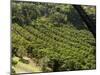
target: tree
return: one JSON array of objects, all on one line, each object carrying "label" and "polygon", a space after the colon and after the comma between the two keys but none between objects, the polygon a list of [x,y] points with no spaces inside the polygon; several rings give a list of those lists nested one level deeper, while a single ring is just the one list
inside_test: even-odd
[{"label": "tree", "polygon": [[79,5],[73,5],[73,6],[77,11],[81,17],[82,19],[86,24],[88,28],[92,33],[95,38],[96,38],[96,27],[95,23],[91,20],[83,8]]}]

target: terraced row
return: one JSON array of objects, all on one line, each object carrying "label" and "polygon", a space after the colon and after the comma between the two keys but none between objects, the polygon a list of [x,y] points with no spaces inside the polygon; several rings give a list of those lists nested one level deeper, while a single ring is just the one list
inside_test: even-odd
[{"label": "terraced row", "polygon": [[[68,44],[72,46],[76,46],[76,47],[80,45],[84,45],[83,46],[88,48],[92,45],[89,45],[88,43],[80,41],[78,42],[73,40],[76,38],[71,37],[70,39],[70,35],[64,34],[68,36],[64,37],[62,37],[58,35],[58,34],[60,32],[55,32],[49,29],[48,31],[48,29],[41,26],[41,27],[36,26],[38,27],[36,27],[32,30],[31,31],[32,27],[31,26],[29,27],[26,26],[25,28],[31,33],[35,33],[35,32],[40,33],[37,35],[42,34],[43,37],[47,37],[47,36],[51,39],[53,39],[62,43],[66,45],[67,44]],[[55,29],[54,27],[53,29]],[[58,33],[56,34],[54,33]],[[35,30],[36,31],[34,31],[34,30]],[[44,34],[43,35],[43,33],[44,33]],[[61,36],[61,33],[60,34]],[[62,32],[62,34],[63,34],[63,33]]]},{"label": "terraced row", "polygon": [[[20,34],[23,38],[28,39],[28,38],[30,39],[31,38],[31,40],[28,41],[31,41],[33,43],[34,42],[36,44],[40,43],[40,45],[39,46],[42,45],[43,47],[42,48],[52,48],[52,47],[55,47],[55,44],[57,45],[57,48],[58,50],[61,49],[61,50],[66,50],[66,52],[65,51],[62,51],[60,52],[61,54],[65,54],[67,52],[68,53],[70,52],[68,50],[70,50],[73,55],[72,51],[71,50],[73,50],[73,53],[75,51],[76,52],[76,51],[79,51],[79,53],[84,53],[85,51],[87,51],[87,54],[91,52],[92,48],[87,48],[85,46],[80,46],[81,47],[81,49],[75,46],[75,43],[73,41],[71,42],[73,45],[70,44],[65,42],[59,41],[59,39],[62,37],[58,38],[59,36],[54,34],[53,35],[50,34],[51,35],[47,34],[49,32],[47,31],[47,33],[46,33],[41,30],[41,31],[36,28],[33,28],[31,26],[30,27],[29,26],[28,27],[27,26],[23,28],[23,27],[20,27],[20,26],[18,27],[19,29],[16,28],[14,30],[17,31],[19,35]],[[56,37],[58,40],[54,40],[53,37],[56,36]],[[31,35],[31,37],[29,38],[29,35]],[[25,34],[23,34],[23,31]],[[43,46],[43,43],[44,43],[44,46]],[[27,33],[27,35],[25,35]],[[60,46],[59,48],[58,46]],[[22,29],[22,32],[21,32]],[[70,41],[70,40],[67,40]],[[65,52],[65,53],[62,52]],[[36,40],[36,39],[38,39]],[[38,41],[40,41],[38,42]],[[44,47],[44,46],[46,46]],[[79,45],[79,44],[78,44]],[[79,49],[80,49],[80,50]],[[82,51],[82,52],[81,52]]]},{"label": "terraced row", "polygon": [[[43,37],[47,37],[48,36],[49,39],[53,39],[54,36],[56,36],[56,35],[54,35],[52,33],[49,33],[49,31],[45,31],[46,29],[45,30],[44,29],[40,31],[39,29],[35,28],[33,30],[31,30],[32,28],[31,26],[30,27],[25,27],[30,33],[34,33],[37,32],[39,36],[39,34],[42,34],[41,36]],[[91,51],[93,49],[89,47],[86,48],[86,46],[83,45],[82,47],[81,44],[78,43],[76,45],[81,45],[78,47],[75,46],[75,43],[73,41],[69,43],[73,43],[73,45],[70,44],[67,42],[67,43],[64,44],[66,45],[64,48],[66,48],[67,50],[69,49],[69,50],[76,50],[76,49],[79,50],[80,52],[85,50],[86,51],[87,50],[88,53],[88,50]],[[61,42],[63,44],[65,42],[59,41],[60,38],[62,38],[60,37],[60,38],[58,38],[59,36],[56,37],[56,39],[58,38],[58,40],[55,40]],[[43,30],[46,32],[43,32]],[[68,41],[70,41],[69,39]],[[66,46],[68,47],[66,48]],[[40,28],[41,28],[41,27]],[[44,34],[43,33],[44,33]],[[44,36],[43,35],[44,35]],[[52,43],[53,43],[53,42]],[[79,50],[80,49],[80,50]]]}]

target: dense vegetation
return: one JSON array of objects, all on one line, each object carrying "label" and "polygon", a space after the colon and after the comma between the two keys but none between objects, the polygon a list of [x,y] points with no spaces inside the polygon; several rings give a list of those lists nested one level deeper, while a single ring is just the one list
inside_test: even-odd
[{"label": "dense vegetation", "polygon": [[[95,69],[96,67],[96,63],[95,56],[96,50],[95,45],[96,47],[95,40],[95,39],[92,34],[88,29],[84,22],[82,20],[77,12],[72,6],[72,5],[61,4],[45,3],[38,3],[32,2],[34,3],[18,2],[18,1],[12,3],[12,28],[11,26],[12,34],[12,67],[14,74],[16,71],[14,69],[19,62],[18,60],[14,60],[15,57],[18,57],[20,60],[21,61],[28,64],[28,62],[23,60],[25,59],[22,57],[26,57],[31,58],[31,60],[36,62],[37,65],[41,67],[43,73],[44,72],[48,72],[65,71],[80,70],[91,69]],[[95,7],[91,6],[83,6],[88,14],[89,15],[95,15]],[[90,18],[95,18],[95,16]],[[38,71],[34,71],[32,72],[36,72]]]}]

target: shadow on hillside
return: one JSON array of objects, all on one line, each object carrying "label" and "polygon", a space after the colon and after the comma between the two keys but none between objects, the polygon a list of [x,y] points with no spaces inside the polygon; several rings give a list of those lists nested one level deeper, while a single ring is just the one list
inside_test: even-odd
[{"label": "shadow on hillside", "polygon": [[80,30],[83,29],[87,29],[87,28],[84,22],[81,18],[80,16],[74,8],[71,8],[70,12],[67,13],[68,18],[68,22],[69,22],[75,27]]},{"label": "shadow on hillside", "polygon": [[96,14],[91,14],[89,15],[90,19],[94,22],[95,25],[96,23]]}]

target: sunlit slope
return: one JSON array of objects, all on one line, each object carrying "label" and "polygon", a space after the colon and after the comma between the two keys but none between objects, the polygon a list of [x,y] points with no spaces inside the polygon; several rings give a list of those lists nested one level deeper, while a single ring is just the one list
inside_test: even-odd
[{"label": "sunlit slope", "polygon": [[24,63],[20,61],[20,58],[16,57],[14,57],[13,60],[18,61],[17,65],[15,66],[13,66],[15,71],[18,73],[25,73],[38,72],[42,72],[41,67],[37,66],[35,62],[33,61],[31,60],[33,59],[28,58],[29,64]]},{"label": "sunlit slope", "polygon": [[[39,23],[35,25],[29,25],[31,26],[25,25],[27,26],[21,26],[17,24],[14,24],[12,28],[12,40],[13,38],[12,42],[15,47],[18,46],[22,46],[26,52],[27,52],[27,47],[31,45],[33,49],[33,52],[31,53],[33,58],[42,58],[47,56],[50,59],[56,59],[63,62],[63,65],[61,66],[62,70],[70,70],[71,65],[73,65],[73,68],[75,68],[75,70],[80,69],[95,69],[95,40],[93,36],[90,31],[87,30],[89,29],[80,29],[80,30],[76,28],[72,25],[68,25],[68,24],[60,26],[49,24],[48,25]],[[14,38],[13,36],[14,34]]]}]

